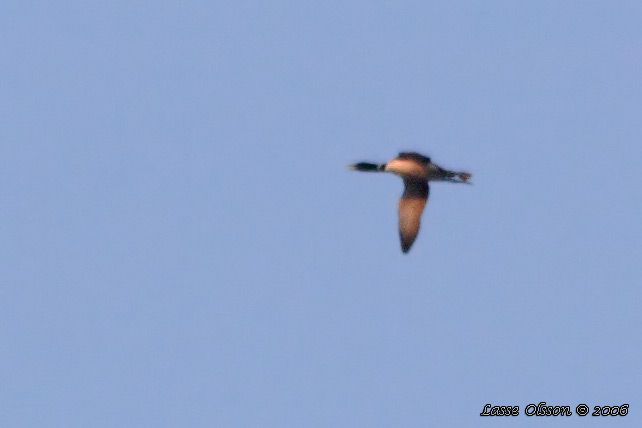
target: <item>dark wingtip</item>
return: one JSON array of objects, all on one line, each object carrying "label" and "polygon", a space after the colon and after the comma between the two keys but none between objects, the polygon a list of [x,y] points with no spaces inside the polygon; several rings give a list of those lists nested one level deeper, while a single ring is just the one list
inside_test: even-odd
[{"label": "dark wingtip", "polygon": [[360,171],[380,171],[380,165],[375,164],[371,163],[361,162],[359,163],[353,164],[349,166],[350,169]]}]

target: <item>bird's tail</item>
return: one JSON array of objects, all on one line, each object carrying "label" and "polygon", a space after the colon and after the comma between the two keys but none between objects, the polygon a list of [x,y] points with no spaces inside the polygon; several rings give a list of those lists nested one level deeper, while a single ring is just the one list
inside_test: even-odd
[{"label": "bird's tail", "polygon": [[473,184],[469,181],[472,176],[470,173],[464,172],[457,172],[442,170],[443,174],[442,179],[444,181],[448,181],[458,183]]},{"label": "bird's tail", "polygon": [[463,182],[468,182],[469,180],[472,176],[470,173],[464,172],[460,172],[458,173],[457,174],[458,178]]},{"label": "bird's tail", "polygon": [[385,169],[386,164],[377,164],[362,162],[354,164],[350,165],[349,164],[349,168],[353,170],[371,172],[384,171]]}]

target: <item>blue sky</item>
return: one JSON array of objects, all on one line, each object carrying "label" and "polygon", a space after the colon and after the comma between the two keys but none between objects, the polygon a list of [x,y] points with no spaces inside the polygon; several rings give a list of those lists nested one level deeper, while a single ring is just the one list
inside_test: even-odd
[{"label": "blue sky", "polygon": [[[0,425],[10,427],[340,427],[603,426],[602,417],[528,418],[522,412],[528,403],[608,405],[630,403],[630,413],[616,424],[639,428],[641,421],[642,188],[639,162],[642,157],[642,5],[636,1],[372,1],[86,2],[6,1],[0,8],[0,121],[0,392]],[[402,150],[421,151],[443,167],[473,172],[474,186],[434,183],[420,234],[410,254],[402,255],[398,244],[396,204],[403,185],[395,176],[351,173],[345,166],[354,161],[385,162]],[[521,406],[518,418],[480,418],[485,403]]]}]

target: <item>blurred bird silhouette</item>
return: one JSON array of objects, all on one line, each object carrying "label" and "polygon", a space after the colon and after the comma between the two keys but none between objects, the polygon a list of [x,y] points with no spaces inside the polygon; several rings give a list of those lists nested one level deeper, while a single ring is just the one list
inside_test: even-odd
[{"label": "blurred bird silhouette", "polygon": [[403,179],[405,188],[398,205],[399,219],[399,230],[402,253],[408,253],[418,234],[420,226],[420,219],[429,195],[429,181],[444,181],[470,184],[471,174],[464,172],[455,172],[444,169],[432,163],[430,158],[415,152],[402,152],[395,158],[384,164],[378,164],[363,162],[352,164],[350,168],[357,171],[374,172],[388,172],[398,175]]}]

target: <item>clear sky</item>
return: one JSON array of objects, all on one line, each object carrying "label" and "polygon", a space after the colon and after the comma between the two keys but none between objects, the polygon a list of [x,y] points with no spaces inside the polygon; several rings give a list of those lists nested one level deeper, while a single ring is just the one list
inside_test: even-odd
[{"label": "clear sky", "polygon": [[[315,1],[23,1],[11,0],[0,5],[0,426],[10,428],[41,427],[543,427],[642,426],[642,224],[642,3],[638,1]],[[386,162],[401,150],[419,151],[443,167],[473,172],[474,186],[434,183],[418,240],[408,255],[402,255],[398,240],[396,204],[404,186],[395,176],[352,173],[345,166],[354,161]],[[538,402],[568,406],[630,404],[629,416],[608,422],[596,417],[526,418],[523,407]],[[518,418],[481,418],[485,403],[521,406]]]}]

